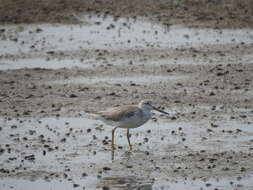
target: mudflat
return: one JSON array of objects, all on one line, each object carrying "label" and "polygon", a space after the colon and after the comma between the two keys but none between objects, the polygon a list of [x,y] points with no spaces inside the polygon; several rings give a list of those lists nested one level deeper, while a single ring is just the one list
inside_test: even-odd
[{"label": "mudflat", "polygon": [[[26,1],[0,1],[0,13],[5,16],[0,18],[0,131],[0,189],[25,189],[37,186],[42,189],[177,189],[209,189],[252,189],[253,155],[253,129],[253,55],[252,4],[247,1],[99,1]],[[131,140],[134,150],[129,152],[125,131],[120,129],[116,134],[117,148],[113,153],[110,146],[111,140],[111,127],[89,117],[90,113],[118,105],[138,103],[141,99],[152,99],[155,105],[169,112],[169,117],[156,113],[150,122],[137,129],[131,130]]]}]

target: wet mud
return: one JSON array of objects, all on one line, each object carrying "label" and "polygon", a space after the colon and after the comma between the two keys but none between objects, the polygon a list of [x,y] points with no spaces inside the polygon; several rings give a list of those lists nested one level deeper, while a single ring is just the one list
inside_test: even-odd
[{"label": "wet mud", "polygon": [[73,23],[79,23],[75,16],[77,14],[84,13],[91,13],[113,15],[116,17],[131,17],[135,18],[141,16],[147,17],[149,20],[157,22],[166,26],[177,24],[181,24],[198,27],[200,26],[217,28],[237,28],[248,27],[252,28],[253,24],[253,7],[251,0],[199,0],[195,0],[191,1],[187,0],[137,0],[108,0],[104,1],[96,0],[88,0],[84,1],[80,0],[29,0],[25,0],[18,2],[14,0],[4,1],[6,0],[0,0],[0,13],[2,16],[0,20],[1,23],[15,24],[24,23],[61,23],[66,24]]}]

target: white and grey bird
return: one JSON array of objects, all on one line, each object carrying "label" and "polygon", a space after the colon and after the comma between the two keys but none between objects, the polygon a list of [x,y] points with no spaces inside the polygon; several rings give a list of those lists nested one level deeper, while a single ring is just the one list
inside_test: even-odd
[{"label": "white and grey bird", "polygon": [[165,114],[170,114],[153,106],[152,105],[151,101],[147,100],[142,100],[139,104],[135,105],[127,105],[116,107],[110,109],[105,111],[101,111],[96,113],[103,122],[114,127],[112,131],[112,150],[114,150],[114,134],[116,129],[119,128],[126,128],[127,130],[127,138],[130,149],[131,150],[132,150],[132,146],[130,142],[130,137],[129,130],[135,128],[139,127],[144,124],[150,119],[152,114],[151,111],[154,110],[158,111]]}]

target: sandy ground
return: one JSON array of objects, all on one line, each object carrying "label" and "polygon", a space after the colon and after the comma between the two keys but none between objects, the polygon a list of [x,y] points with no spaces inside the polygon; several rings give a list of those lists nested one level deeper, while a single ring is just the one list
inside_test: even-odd
[{"label": "sandy ground", "polygon": [[[41,1],[37,3],[24,0],[20,6],[14,6],[13,1],[1,2],[1,22],[17,25],[1,25],[0,36],[2,41],[0,60],[0,116],[0,142],[0,189],[27,189],[35,185],[45,189],[72,189],[195,189],[253,189],[252,179],[253,165],[252,151],[253,147],[253,82],[253,40],[252,31],[239,30],[252,27],[252,5],[247,1],[207,1],[181,1],[145,1],[149,6],[143,7],[144,1],[140,1],[135,5],[133,1],[115,3],[114,1]],[[114,153],[110,148],[111,128],[98,121],[88,118],[86,114],[113,106],[138,103],[141,99],[152,99],[156,105],[169,112],[169,116],[155,114],[150,122],[140,128],[131,131],[134,151],[129,152],[124,130],[117,131],[116,141],[118,146]],[[124,39],[124,29],[118,29],[117,21],[112,21],[105,27],[95,19],[96,27],[104,27],[106,31],[96,28],[90,31],[96,34],[113,33],[114,30],[123,31],[123,35],[109,39],[109,43],[94,45],[98,38],[93,41],[81,39],[73,34],[78,28],[70,24],[81,23],[80,27],[84,33],[88,27],[92,27],[89,19],[80,21],[79,16],[86,11],[91,12],[97,11],[106,23],[107,15],[129,16],[133,19],[120,23],[132,30],[136,38]],[[185,24],[189,26],[221,28],[214,32],[214,42],[211,37],[212,30],[201,37],[202,30],[184,34],[170,46],[158,38],[173,35],[174,29],[166,28],[172,24]],[[54,33],[54,28],[61,30],[58,25],[36,25],[45,22],[56,23],[69,23],[68,29],[72,27],[69,38],[65,39],[60,33]],[[143,25],[140,36],[134,20],[139,19],[144,23],[164,24],[162,29],[166,30],[164,36],[156,26]],[[66,68],[54,67],[58,64],[67,64]],[[176,28],[174,32],[180,36],[182,30]],[[225,11],[217,11],[221,3]],[[227,30],[227,28],[241,28],[238,30]],[[73,12],[78,15],[78,19],[72,16]],[[209,9],[198,9],[204,5]],[[175,46],[180,39],[183,43]],[[148,41],[151,37],[156,41]],[[66,60],[71,62],[69,67]],[[22,7],[28,8],[24,12]]]}]

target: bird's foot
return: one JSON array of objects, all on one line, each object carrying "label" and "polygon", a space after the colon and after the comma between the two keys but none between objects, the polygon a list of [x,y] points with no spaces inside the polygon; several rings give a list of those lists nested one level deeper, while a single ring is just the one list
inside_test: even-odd
[{"label": "bird's foot", "polygon": [[114,151],[116,149],[114,145],[112,145],[111,149]]}]

